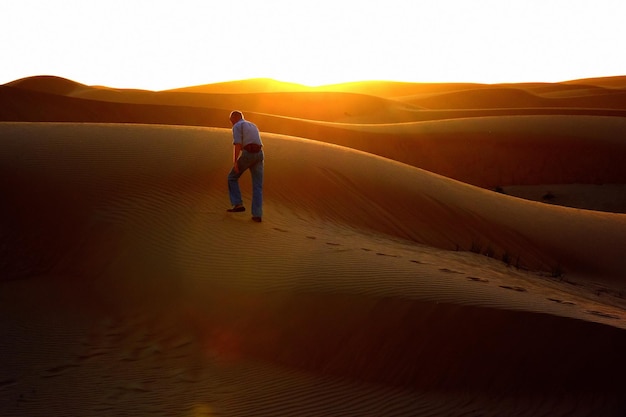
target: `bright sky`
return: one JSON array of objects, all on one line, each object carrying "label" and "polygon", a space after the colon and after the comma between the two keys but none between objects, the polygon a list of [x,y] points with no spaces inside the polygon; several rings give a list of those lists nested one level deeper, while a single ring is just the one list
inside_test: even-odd
[{"label": "bright sky", "polygon": [[623,50],[626,39],[626,0],[246,0],[0,0],[0,84],[33,75],[56,75],[89,85],[157,90],[260,77],[312,85],[365,80],[387,80],[425,82],[483,82],[559,81],[600,76],[626,75],[626,55]]}]

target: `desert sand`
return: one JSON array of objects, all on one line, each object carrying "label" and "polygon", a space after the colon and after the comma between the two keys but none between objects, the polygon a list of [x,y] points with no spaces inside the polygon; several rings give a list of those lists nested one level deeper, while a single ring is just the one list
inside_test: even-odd
[{"label": "desert sand", "polygon": [[[25,78],[0,87],[0,411],[1,416],[621,416],[626,414],[626,263],[623,258],[626,245],[626,77],[504,85],[365,82],[313,88],[261,79],[206,85],[159,92],[87,86],[54,76]],[[232,149],[228,113],[236,107],[260,127],[266,151],[263,223],[252,223],[249,213],[229,213],[226,180]],[[245,203],[250,204],[250,177],[241,177]]]}]

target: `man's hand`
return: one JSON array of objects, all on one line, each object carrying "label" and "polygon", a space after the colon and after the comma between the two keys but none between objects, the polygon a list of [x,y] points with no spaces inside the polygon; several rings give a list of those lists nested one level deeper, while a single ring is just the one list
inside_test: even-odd
[{"label": "man's hand", "polygon": [[237,161],[235,161],[233,167],[234,173],[235,171],[238,175],[240,173]]}]

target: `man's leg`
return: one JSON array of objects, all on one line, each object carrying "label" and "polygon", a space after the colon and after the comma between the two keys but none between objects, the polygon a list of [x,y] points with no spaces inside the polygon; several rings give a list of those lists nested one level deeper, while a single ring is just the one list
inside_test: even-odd
[{"label": "man's leg", "polygon": [[228,182],[229,196],[232,206],[237,206],[243,204],[241,193],[238,181],[243,171],[242,172],[241,168],[239,173],[235,172],[234,167],[228,175]]}]

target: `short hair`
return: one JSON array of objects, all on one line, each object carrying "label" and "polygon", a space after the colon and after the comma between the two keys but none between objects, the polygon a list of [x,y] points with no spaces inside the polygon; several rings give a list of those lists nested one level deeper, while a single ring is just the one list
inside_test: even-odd
[{"label": "short hair", "polygon": [[231,120],[234,116],[235,117],[238,119],[244,119],[243,113],[241,111],[235,110],[230,113],[230,118]]}]

